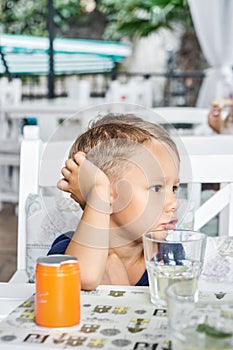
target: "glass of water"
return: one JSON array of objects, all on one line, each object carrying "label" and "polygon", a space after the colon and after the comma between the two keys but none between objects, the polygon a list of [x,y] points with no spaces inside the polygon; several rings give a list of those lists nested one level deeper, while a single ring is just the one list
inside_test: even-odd
[{"label": "glass of water", "polygon": [[200,275],[202,269],[206,244],[206,235],[203,233],[197,232],[190,230],[165,230],[161,231],[154,231],[145,233],[143,236],[144,256],[149,279],[151,302],[159,306],[166,306],[166,288],[175,282],[187,280],[193,282],[188,286],[192,289],[188,292],[192,295],[196,293],[197,287],[197,281]]}]

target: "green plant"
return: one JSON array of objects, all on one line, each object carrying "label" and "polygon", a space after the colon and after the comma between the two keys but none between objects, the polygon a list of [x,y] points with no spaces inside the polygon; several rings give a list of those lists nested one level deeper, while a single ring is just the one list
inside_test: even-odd
[{"label": "green plant", "polygon": [[[0,32],[3,32],[11,34],[24,34],[40,36],[48,36],[47,25],[48,0],[36,0],[38,1],[30,0],[1,0],[0,5]],[[69,22],[75,19],[77,23],[79,18],[83,17],[83,8],[80,3],[80,0],[53,0],[54,10],[54,21],[56,30],[60,35],[69,33]]]},{"label": "green plant", "polygon": [[121,0],[102,0],[101,2],[100,9],[107,14],[108,21],[108,25],[105,32],[105,37],[109,39],[118,39],[123,36],[132,39],[136,37],[144,37],[162,28],[167,28],[172,30],[175,24],[178,22],[183,24],[185,31],[193,29],[191,17],[187,0],[127,0],[122,2]]}]

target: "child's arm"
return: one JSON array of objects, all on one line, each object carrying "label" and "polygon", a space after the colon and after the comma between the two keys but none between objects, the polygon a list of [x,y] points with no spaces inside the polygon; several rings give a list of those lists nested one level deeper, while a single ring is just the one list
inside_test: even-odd
[{"label": "child's arm", "polygon": [[110,184],[106,175],[99,169],[87,160],[82,152],[78,152],[73,159],[67,159],[65,168],[62,169],[63,179],[58,182],[58,188],[71,194],[71,197],[81,204],[84,210],[82,217],[73,237],[66,250],[66,253],[77,257],[79,261],[81,274],[81,285],[82,289],[95,289],[100,283],[104,274],[108,256],[109,238],[110,204]]},{"label": "child's arm", "polygon": [[125,267],[120,259],[117,254],[110,250],[109,249],[108,259],[105,271],[101,284],[110,285],[114,285],[118,284],[123,285],[130,285],[128,274]]}]

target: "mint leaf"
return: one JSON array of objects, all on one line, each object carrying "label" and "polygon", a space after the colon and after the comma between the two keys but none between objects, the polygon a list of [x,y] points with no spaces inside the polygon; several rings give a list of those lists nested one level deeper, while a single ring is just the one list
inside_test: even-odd
[{"label": "mint leaf", "polygon": [[227,332],[221,331],[205,323],[201,323],[203,324],[198,324],[197,328],[196,329],[197,332],[204,333],[209,336],[211,337],[218,338],[224,338],[229,337],[233,335],[233,333],[229,333]]}]

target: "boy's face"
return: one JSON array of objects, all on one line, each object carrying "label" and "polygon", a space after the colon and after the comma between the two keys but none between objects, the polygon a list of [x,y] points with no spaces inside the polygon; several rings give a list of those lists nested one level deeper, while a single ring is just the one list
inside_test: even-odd
[{"label": "boy's face", "polygon": [[176,191],[179,185],[179,161],[173,151],[167,146],[162,144],[155,140],[145,145],[139,145],[135,156],[130,160],[131,166],[112,187],[112,203],[113,213],[111,216],[111,229],[112,246],[124,244],[139,238],[145,232],[151,230],[159,230],[174,229],[177,221],[176,214],[178,204],[176,196]]}]

